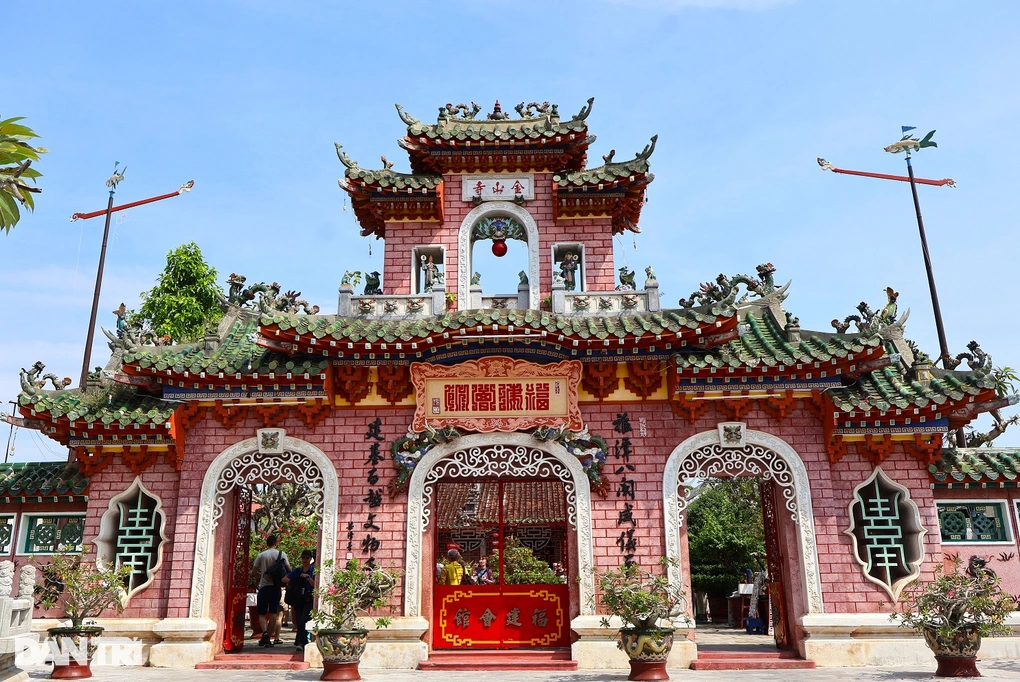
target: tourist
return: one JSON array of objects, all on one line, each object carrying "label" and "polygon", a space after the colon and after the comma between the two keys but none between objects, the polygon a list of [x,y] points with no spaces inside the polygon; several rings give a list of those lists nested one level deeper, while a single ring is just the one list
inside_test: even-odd
[{"label": "tourist", "polygon": [[552,565],[552,570],[555,577],[565,579],[566,577],[566,573],[562,563],[558,562],[554,562]]},{"label": "tourist", "polygon": [[440,577],[440,584],[445,585],[459,585],[463,582],[464,572],[464,567],[460,559],[460,554],[458,550],[454,549],[450,549],[447,553],[448,561],[443,568]]},{"label": "tourist", "polygon": [[293,608],[296,631],[295,646],[302,650],[308,642],[308,634],[306,628],[312,610],[313,592],[315,588],[314,568],[313,563],[314,553],[307,549],[301,552],[301,566],[289,572],[283,581],[287,587],[286,594],[287,603]]},{"label": "tourist", "polygon": [[280,631],[280,623],[278,617],[282,595],[282,587],[267,573],[277,566],[278,562],[282,560],[285,574],[291,570],[285,553],[277,549],[278,539],[276,535],[269,535],[266,541],[267,549],[257,555],[253,563],[252,574],[259,578],[257,597],[257,611],[263,632],[262,636],[259,641],[259,646],[268,647],[282,643],[279,637]]},{"label": "tourist", "polygon": [[492,570],[487,566],[487,557],[480,557],[471,572],[471,576],[475,585],[489,585],[495,582],[494,576]]}]

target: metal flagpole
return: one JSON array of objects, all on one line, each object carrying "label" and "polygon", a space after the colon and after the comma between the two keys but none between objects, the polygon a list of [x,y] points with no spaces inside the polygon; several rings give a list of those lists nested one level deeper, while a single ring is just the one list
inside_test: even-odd
[{"label": "metal flagpole", "polygon": [[106,215],[105,224],[94,294],[79,386],[83,390],[86,384],[98,311],[109,231],[112,213],[134,207],[177,196],[190,190],[195,185],[193,180],[181,186],[177,191],[149,198],[115,207],[113,206],[114,196],[117,186],[124,178],[126,167],[118,172],[117,167],[120,162],[116,162],[113,175],[106,181],[106,186],[110,188],[107,209],[87,213],[76,213],[71,216],[71,221],[96,217],[100,215]]},{"label": "metal flagpole", "polygon": [[[912,137],[910,131],[915,130],[913,126],[901,126],[902,136],[900,140],[884,148],[889,153],[905,153],[908,176],[902,176],[839,169],[820,157],[816,160],[823,169],[837,173],[862,176],[888,180],[905,181],[910,183],[924,261],[940,348],[940,357],[944,369],[951,369],[947,363],[952,359],[949,350],[934,277],[933,270],[916,187],[918,183],[930,185],[955,187],[955,182],[951,179],[934,180],[915,177],[911,161],[911,152],[930,147],[938,147],[932,139],[935,129],[920,139]],[[963,429],[956,431],[957,446],[963,447],[966,443]]]}]

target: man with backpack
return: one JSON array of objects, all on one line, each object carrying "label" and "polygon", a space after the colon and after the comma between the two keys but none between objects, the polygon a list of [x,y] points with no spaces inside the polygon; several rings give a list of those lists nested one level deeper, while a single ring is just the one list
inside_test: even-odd
[{"label": "man with backpack", "polygon": [[277,549],[278,539],[276,535],[270,535],[267,539],[267,549],[257,555],[253,563],[252,574],[259,577],[256,607],[263,633],[258,646],[267,647],[282,643],[279,637],[280,623],[277,617],[282,596],[283,579],[291,570],[285,553]]}]

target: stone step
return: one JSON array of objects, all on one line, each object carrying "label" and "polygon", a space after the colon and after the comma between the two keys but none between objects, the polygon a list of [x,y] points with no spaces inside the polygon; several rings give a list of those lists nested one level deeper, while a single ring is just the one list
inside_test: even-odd
[{"label": "stone step", "polygon": [[258,651],[243,651],[232,653],[222,653],[215,656],[213,661],[196,664],[196,669],[220,670],[304,670],[310,667],[309,663],[305,662],[303,653],[298,651],[293,646],[287,647],[280,645],[271,649]]},{"label": "stone step", "polygon": [[705,650],[698,648],[698,660],[731,659],[740,658],[770,660],[783,659],[801,660],[797,652],[773,649],[765,649],[761,651],[741,650]]},{"label": "stone step", "polygon": [[570,649],[562,650],[530,651],[483,651],[461,652],[432,652],[428,660],[419,663],[419,669],[424,670],[548,670],[571,671],[577,670],[577,662],[570,659]]},{"label": "stone step", "polygon": [[796,658],[769,659],[763,658],[736,657],[730,658],[711,658],[705,661],[699,654],[699,659],[692,662],[691,669],[696,670],[762,670],[785,669],[814,669],[816,666],[814,662]]}]

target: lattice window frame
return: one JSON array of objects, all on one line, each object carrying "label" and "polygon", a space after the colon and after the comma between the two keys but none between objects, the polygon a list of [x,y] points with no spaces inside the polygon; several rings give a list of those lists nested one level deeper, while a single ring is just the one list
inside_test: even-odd
[{"label": "lattice window frame", "polygon": [[[891,598],[894,602],[898,601],[903,588],[920,577],[920,567],[925,558],[924,536],[929,532],[922,524],[918,507],[910,497],[909,489],[890,478],[880,467],[876,467],[869,477],[854,488],[851,501],[847,508],[851,526],[842,532],[850,537],[854,558],[858,564],[865,579],[881,587]],[[863,492],[874,486],[883,487],[894,493],[893,501],[896,505],[900,524],[898,528],[901,538],[903,551],[902,566],[906,574],[895,579],[888,575],[886,579],[874,574],[879,566],[874,566],[869,572],[870,557],[866,552],[862,555],[862,540],[858,535],[858,530],[864,531],[864,526],[858,527],[857,523],[856,508],[864,504]],[[896,526],[874,526],[880,530]]]},{"label": "lattice window frame", "polygon": [[163,551],[169,539],[165,534],[166,522],[166,515],[163,510],[161,497],[144,486],[140,478],[136,477],[130,486],[124,491],[111,499],[101,519],[99,535],[94,540],[97,550],[97,561],[107,565],[120,565],[127,553],[121,551],[120,545],[123,538],[122,505],[132,505],[142,494],[155,502],[152,513],[155,547],[153,563],[146,568],[144,578],[137,582],[135,576],[139,571],[133,572],[127,596],[128,599],[147,588],[153,581],[163,561]]},{"label": "lattice window frame", "polygon": [[[0,556],[9,556],[17,545],[17,538],[16,534],[17,526],[17,514],[11,513],[0,514]],[[5,531],[4,527],[10,530]]]},{"label": "lattice window frame", "polygon": [[[82,512],[34,512],[22,514],[21,522],[18,531],[18,539],[15,552],[16,556],[47,556],[60,553],[82,553],[84,546],[84,530],[86,514],[83,510]],[[30,536],[36,525],[32,522],[37,519],[79,519],[82,527],[82,534],[81,541],[71,549],[63,548],[59,546],[50,551],[28,547]],[[57,532],[62,532],[69,521],[65,521]]]},{"label": "lattice window frame", "polygon": [[[1009,501],[1004,498],[982,499],[943,499],[935,501],[937,520],[938,518],[940,541],[947,546],[964,545],[999,546],[1010,546],[1015,545],[1009,515]],[[999,511],[998,520],[1005,539],[997,540],[986,540],[978,538],[946,539],[942,526],[943,508],[958,505],[993,506],[997,507]],[[967,528],[972,529],[972,518],[967,519]]]}]

